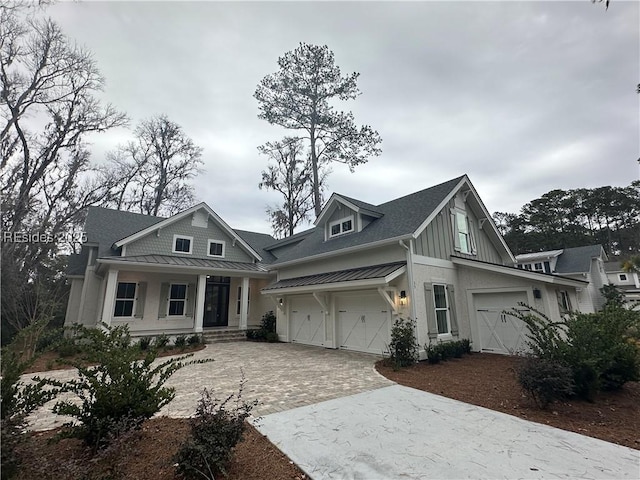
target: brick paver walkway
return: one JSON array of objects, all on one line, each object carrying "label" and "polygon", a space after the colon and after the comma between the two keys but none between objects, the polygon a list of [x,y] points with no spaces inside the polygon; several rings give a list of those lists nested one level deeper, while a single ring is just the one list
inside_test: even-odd
[{"label": "brick paver walkway", "polygon": [[[242,369],[246,379],[244,398],[247,402],[256,399],[261,402],[254,410],[255,416],[264,415],[395,384],[375,372],[374,364],[380,357],[366,354],[282,343],[272,344],[248,342],[208,344],[205,349],[195,354],[192,359],[213,358],[213,362],[185,367],[174,374],[166,385],[176,387],[176,398],[161,410],[160,414],[175,417],[187,417],[193,415],[201,390],[206,387],[214,397],[222,399],[238,390]],[[30,417],[31,428],[38,430],[50,429],[60,425],[69,419],[51,414],[52,403],[41,408]],[[45,372],[38,375],[65,380],[75,377],[75,370]],[[24,380],[28,381],[34,374],[24,375]]]}]

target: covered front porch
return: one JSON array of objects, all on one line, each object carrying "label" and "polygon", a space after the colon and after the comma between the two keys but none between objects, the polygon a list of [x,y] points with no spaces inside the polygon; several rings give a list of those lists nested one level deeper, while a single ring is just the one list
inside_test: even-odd
[{"label": "covered front porch", "polygon": [[100,321],[108,325],[127,324],[133,335],[155,335],[161,333],[179,334],[184,333],[202,333],[224,329],[243,331],[259,324],[262,316],[269,307],[268,302],[261,298],[260,290],[269,283],[269,274],[261,265],[252,263],[230,262],[160,256],[153,255],[142,257],[122,257],[115,259],[100,259],[103,276],[103,303],[99,309],[101,316]]}]

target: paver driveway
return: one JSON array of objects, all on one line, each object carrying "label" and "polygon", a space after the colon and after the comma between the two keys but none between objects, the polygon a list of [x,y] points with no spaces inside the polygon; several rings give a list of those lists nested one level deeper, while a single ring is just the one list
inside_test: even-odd
[{"label": "paver driveway", "polygon": [[[221,398],[237,391],[243,369],[246,380],[244,399],[248,401],[258,399],[261,403],[254,411],[254,415],[265,415],[395,384],[374,371],[374,362],[380,358],[374,355],[281,343],[274,344],[247,342],[209,344],[205,349],[195,354],[193,359],[213,358],[214,362],[184,367],[173,375],[166,385],[176,387],[176,398],[159,413],[174,417],[193,416],[202,389],[206,387],[214,397]],[[30,417],[32,428],[38,430],[49,429],[60,425],[68,419],[52,415],[51,404],[47,404]],[[75,377],[75,370],[45,372],[39,375],[65,380]],[[25,375],[25,381],[31,378],[34,374]]]}]

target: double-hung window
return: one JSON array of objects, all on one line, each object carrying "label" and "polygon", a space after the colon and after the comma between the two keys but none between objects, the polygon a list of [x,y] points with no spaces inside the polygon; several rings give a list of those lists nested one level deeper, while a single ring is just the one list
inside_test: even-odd
[{"label": "double-hung window", "polygon": [[450,325],[449,310],[446,287],[445,285],[434,284],[433,289],[435,312],[438,335],[445,335],[451,333]]},{"label": "double-hung window", "polygon": [[570,312],[571,310],[571,304],[569,295],[567,291],[559,291],[557,292],[558,302],[561,314],[565,314]]},{"label": "double-hung window", "polygon": [[169,293],[168,308],[168,316],[184,316],[186,311],[187,291],[187,284],[181,284],[175,283],[170,285]]},{"label": "double-hung window", "polygon": [[119,282],[117,286],[114,316],[117,317],[133,317],[136,289],[136,283],[128,282]]},{"label": "double-hung window", "polygon": [[476,246],[472,230],[470,226],[471,222],[465,211],[457,208],[451,210],[451,218],[452,222],[455,246],[455,250],[461,253],[475,255],[476,253]]}]

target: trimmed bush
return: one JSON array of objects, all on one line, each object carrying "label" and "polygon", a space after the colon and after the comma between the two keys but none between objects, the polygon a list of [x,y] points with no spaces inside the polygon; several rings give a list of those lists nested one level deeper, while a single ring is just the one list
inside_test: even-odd
[{"label": "trimmed bush", "polygon": [[174,341],[174,345],[176,348],[183,349],[186,347],[187,343],[187,336],[183,334],[181,335],[177,335]]},{"label": "trimmed bush", "polygon": [[273,311],[267,311],[263,316],[261,320],[261,329],[267,332],[276,332],[276,316]]},{"label": "trimmed bush", "polygon": [[261,327],[258,329],[248,329],[246,332],[246,339],[254,341],[266,341],[271,343],[279,341],[276,332],[276,317],[273,311],[268,311],[263,316],[261,320]]},{"label": "trimmed bush", "polygon": [[160,349],[167,347],[169,344],[170,340],[169,336],[164,333],[160,333],[162,334],[156,336],[153,342],[155,348]]},{"label": "trimmed bush", "polygon": [[565,365],[571,369],[575,386],[574,391],[577,396],[591,401],[599,390],[619,389],[626,382],[640,379],[640,350],[633,338],[633,333],[640,323],[640,312],[626,309],[618,306],[608,306],[603,311],[592,314],[574,313],[562,322],[552,322],[542,313],[529,307],[533,313],[523,314],[518,312],[512,313],[526,323],[529,328],[528,345],[536,357]]},{"label": "trimmed bush", "polygon": [[538,406],[543,409],[547,407],[549,403],[564,398],[573,394],[574,390],[573,372],[569,367],[556,361],[532,356],[524,357],[517,369],[517,377],[518,381],[522,387],[533,399]]},{"label": "trimmed bush", "polygon": [[[174,388],[163,387],[164,383],[179,369],[190,364],[207,362],[207,360],[183,361],[191,355],[170,359],[161,363],[153,364],[157,356],[157,349],[148,349],[141,360],[139,345],[132,345],[127,326],[108,327],[104,324],[103,329],[84,329],[81,339],[88,344],[82,358],[69,364],[77,368],[79,378],[63,383],[49,379],[42,380],[47,384],[74,393],[80,401],[79,403],[68,400],[58,402],[53,410],[56,414],[73,416],[79,424],[66,424],[67,433],[82,439],[95,450],[105,446],[119,434],[138,427],[142,421],[151,417],[175,397]],[[98,365],[86,367],[86,363],[95,363]]]},{"label": "trimmed bush", "polygon": [[208,390],[204,389],[198,404],[195,416],[191,421],[191,430],[189,438],[180,448],[175,457],[178,467],[178,472],[188,478],[203,478],[213,480],[219,472],[226,476],[226,469],[232,456],[232,451],[235,446],[242,438],[246,426],[245,421],[259,401],[248,402],[243,401],[242,396],[245,380],[243,374],[238,393],[231,395],[221,402],[217,399],[212,398]]},{"label": "trimmed bush", "polygon": [[431,364],[436,364],[440,362],[442,358],[441,354],[441,350],[438,344],[430,344],[425,346],[425,349],[427,357],[427,361]]},{"label": "trimmed bush", "polygon": [[197,334],[193,334],[187,338],[187,343],[192,346],[197,345],[201,345],[199,344],[203,343],[203,339],[201,335]]},{"label": "trimmed bush", "polygon": [[393,368],[396,369],[412,365],[418,361],[418,346],[415,334],[415,328],[416,322],[412,320],[399,318],[395,321],[391,331],[391,341],[389,345],[389,357]]},{"label": "trimmed bush", "polygon": [[138,346],[141,351],[145,351],[149,349],[150,348],[152,344],[153,338],[149,336],[139,338]]},{"label": "trimmed bush", "polygon": [[275,332],[267,332],[265,338],[266,341],[270,343],[275,343],[279,341],[279,338],[277,333]]}]

